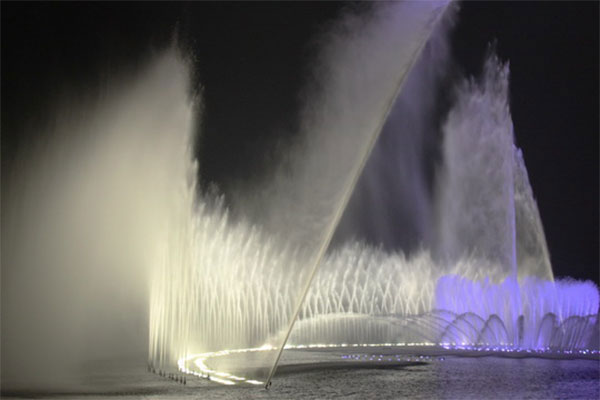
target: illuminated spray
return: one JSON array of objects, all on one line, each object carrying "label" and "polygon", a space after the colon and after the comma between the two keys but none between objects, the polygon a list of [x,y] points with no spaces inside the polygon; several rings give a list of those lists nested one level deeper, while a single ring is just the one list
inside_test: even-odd
[{"label": "illuminated spray", "polygon": [[[12,385],[59,384],[83,363],[97,357],[116,358],[126,351],[143,352],[149,324],[148,358],[155,370],[177,369],[179,360],[203,360],[196,370],[180,363],[183,372],[216,371],[215,379],[265,384],[287,339],[294,348],[404,343],[437,345],[450,348],[481,348],[536,351],[589,352],[597,328],[598,288],[588,283],[553,280],[540,218],[520,151],[514,148],[506,94],[507,68],[490,58],[480,85],[466,83],[444,129],[445,169],[440,178],[436,227],[441,232],[436,247],[407,256],[352,242],[324,255],[332,231],[397,88],[393,83],[406,74],[445,3],[387,3],[364,19],[351,14],[332,31],[319,61],[324,92],[315,91],[305,111],[304,140],[269,182],[235,200],[243,215],[233,220],[221,199],[196,195],[197,168],[191,154],[195,105],[189,94],[189,66],[177,51],[170,50],[152,60],[148,68],[90,107],[70,105],[66,109],[78,111],[55,122],[55,141],[30,150],[15,174],[3,182],[2,360],[3,388]],[[493,222],[499,236],[474,234],[480,227],[476,212],[497,214],[502,216]],[[478,156],[490,146],[499,150],[498,169],[487,170]],[[248,375],[227,372],[241,369],[225,356],[239,352],[243,364],[259,366]],[[478,210],[460,188],[489,194]],[[500,197],[485,184],[502,186]]]}]

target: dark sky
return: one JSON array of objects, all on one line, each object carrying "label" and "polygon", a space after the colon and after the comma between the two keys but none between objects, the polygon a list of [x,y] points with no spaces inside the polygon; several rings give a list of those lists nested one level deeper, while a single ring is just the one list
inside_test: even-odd
[{"label": "dark sky", "polygon": [[[247,179],[270,163],[270,153],[264,149],[275,149],[274,143],[286,141],[295,130],[302,86],[310,72],[308,61],[316,48],[315,38],[339,12],[341,7],[364,7],[354,4],[297,2],[275,3],[53,3],[2,3],[2,174],[7,173],[18,149],[38,139],[39,132],[30,128],[50,118],[61,100],[82,92],[93,93],[101,89],[105,78],[113,73],[134,68],[148,55],[166,45],[177,29],[182,43],[194,55],[196,80],[203,85],[205,105],[204,133],[199,150],[204,183],[215,180],[225,189],[237,180]],[[487,44],[496,39],[500,58],[511,62],[511,105],[517,143],[523,149],[534,193],[538,201],[556,275],[598,281],[598,215],[599,59],[598,2],[471,2],[462,4],[457,25],[451,38],[455,60],[464,74],[476,74],[482,63]]]}]

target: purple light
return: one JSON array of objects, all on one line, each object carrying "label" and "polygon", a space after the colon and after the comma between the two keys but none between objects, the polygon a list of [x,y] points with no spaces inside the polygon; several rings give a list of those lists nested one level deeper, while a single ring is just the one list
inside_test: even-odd
[{"label": "purple light", "polygon": [[547,281],[534,278],[527,278],[519,281],[511,277],[496,285],[488,280],[476,281],[454,275],[445,275],[438,280],[435,292],[435,308],[447,313],[443,317],[446,323],[439,341],[443,343],[462,343],[462,346],[453,345],[453,349],[469,349],[473,343],[494,344],[494,351],[537,350],[562,349],[570,351],[578,349],[586,349],[597,346],[593,341],[593,335],[598,317],[599,296],[597,287],[592,282],[580,282],[569,280]]}]

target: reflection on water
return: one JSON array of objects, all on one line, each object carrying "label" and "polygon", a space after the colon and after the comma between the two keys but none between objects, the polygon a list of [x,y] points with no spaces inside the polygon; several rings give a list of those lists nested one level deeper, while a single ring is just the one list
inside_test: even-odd
[{"label": "reflection on water", "polygon": [[[520,398],[543,399],[564,398],[583,399],[599,399],[600,362],[596,360],[557,360],[531,359],[510,359],[494,357],[471,358],[447,357],[443,361],[435,360],[423,365],[409,366],[405,368],[378,369],[318,370],[311,372],[286,375],[276,379],[272,391],[277,397],[308,398],[324,398],[341,396],[358,399],[373,397],[385,399],[399,398],[422,399],[509,399]],[[223,398],[234,398],[243,397],[242,391],[223,389]],[[265,392],[260,393],[266,398]]]},{"label": "reflection on water", "polygon": [[272,387],[268,391],[253,385],[228,386],[206,380],[188,377],[185,385],[146,371],[136,360],[109,361],[90,365],[90,369],[82,372],[86,374],[85,384],[57,393],[31,391],[4,393],[1,396],[66,398],[71,399],[87,398],[118,399],[196,399],[200,398],[229,400],[240,399],[324,399],[333,398],[356,399],[502,399],[598,399],[600,394],[600,360],[557,360],[533,358],[523,359],[492,357],[418,357],[400,354],[388,363],[368,362],[367,351],[361,353],[362,357],[358,363],[347,363],[345,352],[328,353],[318,352],[289,352],[285,352],[281,367],[274,378]]}]

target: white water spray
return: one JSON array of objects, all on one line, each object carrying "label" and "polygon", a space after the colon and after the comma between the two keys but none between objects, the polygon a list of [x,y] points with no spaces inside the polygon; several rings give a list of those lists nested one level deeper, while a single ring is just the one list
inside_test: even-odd
[{"label": "white water spray", "polygon": [[97,360],[116,360],[132,357],[144,361],[147,347],[149,282],[150,273],[159,262],[169,233],[168,228],[180,215],[184,207],[188,219],[190,204],[186,203],[186,176],[194,180],[189,146],[190,136],[193,131],[194,107],[189,95],[188,69],[176,50],[170,50],[151,59],[148,66],[137,74],[123,76],[117,81],[108,82],[100,96],[62,107],[65,113],[48,122],[41,140],[21,154],[11,176],[2,181],[2,381],[3,389],[72,386],[88,363]]}]

